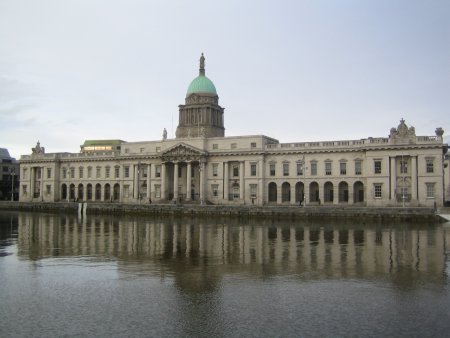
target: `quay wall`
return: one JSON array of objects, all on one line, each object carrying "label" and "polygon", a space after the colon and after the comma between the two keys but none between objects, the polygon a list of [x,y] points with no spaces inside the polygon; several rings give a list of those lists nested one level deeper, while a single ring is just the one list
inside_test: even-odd
[{"label": "quay wall", "polygon": [[88,214],[145,214],[162,216],[166,215],[185,216],[225,216],[279,219],[309,219],[332,218],[353,218],[361,220],[367,219],[376,220],[394,220],[411,222],[426,221],[443,221],[433,208],[428,208],[368,207],[347,206],[343,207],[335,206],[308,206],[304,207],[294,206],[247,206],[243,205],[237,206],[213,205],[159,204],[143,204],[101,203],[90,202],[82,204],[84,209],[80,209],[82,203],[68,202],[57,202],[49,203],[45,202],[33,203],[22,202],[0,201],[0,210],[10,210],[71,213],[84,212]]}]

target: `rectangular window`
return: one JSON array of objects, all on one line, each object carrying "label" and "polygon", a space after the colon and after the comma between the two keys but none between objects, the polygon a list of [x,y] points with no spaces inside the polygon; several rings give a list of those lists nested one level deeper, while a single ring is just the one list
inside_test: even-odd
[{"label": "rectangular window", "polygon": [[178,167],[178,177],[181,178],[182,176],[182,168],[180,164]]},{"label": "rectangular window", "polygon": [[252,142],[251,144],[251,148],[256,148],[256,142]]},{"label": "rectangular window", "polygon": [[400,160],[400,173],[403,174],[407,174],[408,170],[408,167],[407,160]]},{"label": "rectangular window", "polygon": [[70,175],[73,180],[75,177],[75,168],[70,168]]},{"label": "rectangular window", "polygon": [[218,149],[218,144],[213,144],[213,149],[216,150]]},{"label": "rectangular window", "polygon": [[382,185],[377,183],[378,184],[374,184],[374,197],[377,198],[381,198],[382,196]]},{"label": "rectangular window", "polygon": [[140,153],[143,153],[145,149],[146,148],[140,148]]},{"label": "rectangular window", "polygon": [[63,176],[62,174],[64,180],[65,179],[67,178],[67,169],[65,168],[63,168]]},{"label": "rectangular window", "polygon": [[214,163],[213,165],[212,163],[212,175],[215,177],[219,176],[218,175],[218,164]]},{"label": "rectangular window", "polygon": [[155,177],[157,177],[157,178],[161,177],[161,167],[160,165],[156,165],[155,168]]},{"label": "rectangular window", "polygon": [[344,162],[340,162],[340,174],[342,175],[346,175],[346,164],[348,163]]},{"label": "rectangular window", "polygon": [[159,185],[155,185],[155,198],[161,198],[161,186]]},{"label": "rectangular window", "polygon": [[106,167],[105,170],[105,178],[109,178],[110,176],[110,167]]},{"label": "rectangular window", "polygon": [[157,153],[161,152],[161,147],[156,147],[156,151]]},{"label": "rectangular window", "polygon": [[275,164],[271,163],[273,164],[270,164],[269,169],[270,167],[270,176],[275,176],[276,172]]},{"label": "rectangular window", "polygon": [[39,167],[40,168],[36,168],[36,173],[37,179],[41,179],[41,168]]},{"label": "rectangular window", "polygon": [[289,163],[283,163],[283,176],[289,176]]},{"label": "rectangular window", "polygon": [[377,174],[381,174],[382,168],[382,164],[381,160],[375,160],[374,163],[374,173]]},{"label": "rectangular window", "polygon": [[311,162],[311,175],[313,176],[317,175],[317,163],[315,162]]},{"label": "rectangular window", "polygon": [[130,172],[130,168],[129,166],[125,166],[124,169],[124,176],[125,178],[129,178]]},{"label": "rectangular window", "polygon": [[237,148],[237,144],[236,143],[232,143],[231,145],[231,149],[236,149]]},{"label": "rectangular window", "polygon": [[83,177],[84,171],[83,170],[84,168],[83,167],[79,167],[79,178],[82,179]]},{"label": "rectangular window", "polygon": [[257,165],[253,163],[253,164],[250,165],[250,175],[252,176],[256,176],[257,166]]},{"label": "rectangular window", "polygon": [[220,187],[216,184],[212,185],[211,184],[211,188],[213,196],[214,197],[218,197],[218,187]]},{"label": "rectangular window", "polygon": [[426,159],[426,172],[429,173],[433,173],[434,171],[434,163],[433,159]]},{"label": "rectangular window", "polygon": [[239,175],[239,167],[238,165],[234,165],[233,168],[233,175],[234,177],[238,177]]},{"label": "rectangular window", "polygon": [[88,167],[87,170],[87,176],[88,178],[92,178],[92,167]]},{"label": "rectangular window", "polygon": [[325,162],[325,175],[331,175],[332,173],[332,163],[330,162]]},{"label": "rectangular window", "polygon": [[51,193],[51,185],[46,185],[46,195],[50,195]]},{"label": "rectangular window", "polygon": [[51,168],[47,168],[47,179],[50,179],[51,177]]},{"label": "rectangular window", "polygon": [[129,197],[130,187],[129,185],[124,185],[123,188],[123,193],[125,198],[128,198]]},{"label": "rectangular window", "polygon": [[28,172],[26,168],[24,168],[23,171],[23,179],[27,179],[27,172]]},{"label": "rectangular window", "polygon": [[142,177],[145,178],[147,177],[147,167],[148,166],[144,165],[142,166],[141,167]]},{"label": "rectangular window", "polygon": [[101,167],[96,167],[96,178],[100,178],[101,176]]},{"label": "rectangular window", "polygon": [[250,196],[252,199],[256,199],[257,195],[257,184],[250,184]]},{"label": "rectangular window", "polygon": [[427,197],[428,198],[435,198],[435,184],[433,183],[426,183]]},{"label": "rectangular window", "polygon": [[299,176],[303,175],[303,164],[302,162],[298,162],[297,165],[297,175]]},{"label": "rectangular window", "polygon": [[115,177],[116,178],[120,178],[120,168],[119,166],[115,166],[114,170],[115,174],[114,173]]},{"label": "rectangular window", "polygon": [[362,162],[360,161],[355,161],[355,175],[361,175],[362,173]]},{"label": "rectangular window", "polygon": [[397,195],[398,200],[403,201],[403,200],[405,201],[409,201],[408,188],[406,187],[401,187],[400,189],[400,193],[398,197]]},{"label": "rectangular window", "polygon": [[27,194],[27,185],[23,185],[22,188],[22,193],[25,197]]}]

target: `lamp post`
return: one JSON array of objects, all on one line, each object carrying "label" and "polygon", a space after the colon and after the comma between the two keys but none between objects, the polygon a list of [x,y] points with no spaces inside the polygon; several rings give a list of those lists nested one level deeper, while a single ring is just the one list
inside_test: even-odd
[{"label": "lamp post", "polygon": [[14,182],[15,172],[15,168],[12,168],[11,175],[11,201],[14,201]]}]

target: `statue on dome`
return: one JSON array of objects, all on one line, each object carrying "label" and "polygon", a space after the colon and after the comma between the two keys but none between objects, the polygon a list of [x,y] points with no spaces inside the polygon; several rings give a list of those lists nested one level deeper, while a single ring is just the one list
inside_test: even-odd
[{"label": "statue on dome", "polygon": [[205,67],[205,58],[202,52],[200,59],[200,69],[204,69]]},{"label": "statue on dome", "polygon": [[167,138],[167,132],[166,128],[164,128],[163,133],[163,140],[166,140]]},{"label": "statue on dome", "polygon": [[205,58],[202,52],[200,59],[200,64],[199,75],[204,76],[205,74]]}]

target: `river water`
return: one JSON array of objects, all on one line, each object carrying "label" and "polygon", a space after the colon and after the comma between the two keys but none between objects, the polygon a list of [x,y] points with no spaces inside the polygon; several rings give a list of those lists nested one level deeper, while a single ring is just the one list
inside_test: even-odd
[{"label": "river water", "polygon": [[450,226],[439,224],[376,223],[348,221],[297,222],[224,219],[88,216],[84,219],[71,215],[12,212],[1,211],[0,219],[0,337],[298,337],[448,337],[450,330],[450,286],[449,279],[450,257]]}]

